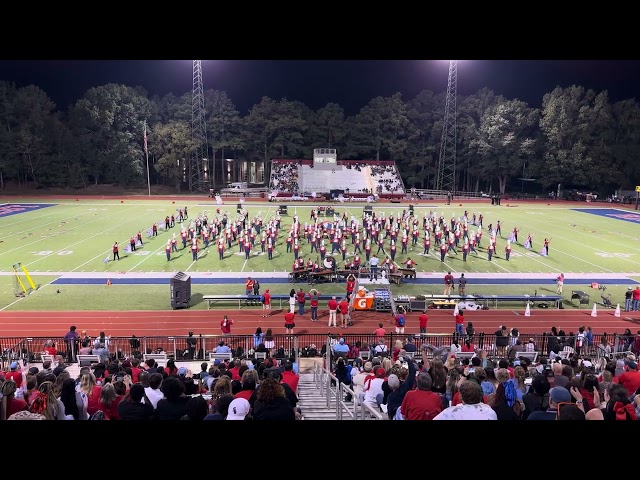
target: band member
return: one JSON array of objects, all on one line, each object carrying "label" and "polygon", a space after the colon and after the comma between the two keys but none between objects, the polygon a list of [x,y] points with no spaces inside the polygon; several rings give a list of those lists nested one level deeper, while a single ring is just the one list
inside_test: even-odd
[{"label": "band member", "polygon": [[121,259],[119,257],[119,249],[118,242],[115,242],[112,248],[113,256],[113,261]]}]

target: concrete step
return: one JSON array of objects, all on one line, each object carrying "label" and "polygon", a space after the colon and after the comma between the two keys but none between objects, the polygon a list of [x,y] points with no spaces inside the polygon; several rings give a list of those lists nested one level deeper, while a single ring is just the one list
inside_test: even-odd
[{"label": "concrete step", "polygon": [[[301,374],[298,386],[298,395],[299,401],[298,405],[305,420],[336,420],[336,409],[334,401],[329,408],[327,406],[325,396],[320,394],[320,390],[316,385],[313,374]],[[343,409],[343,420],[351,419]]]}]

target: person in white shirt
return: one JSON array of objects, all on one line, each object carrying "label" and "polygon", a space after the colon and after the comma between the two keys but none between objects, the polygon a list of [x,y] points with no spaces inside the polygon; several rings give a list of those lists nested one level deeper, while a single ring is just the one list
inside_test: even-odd
[{"label": "person in white shirt", "polygon": [[[365,381],[364,390],[364,394],[362,400],[365,403],[373,407],[379,407],[384,394],[382,387],[385,380],[385,370],[380,367],[375,370],[375,378],[369,379]],[[380,395],[380,401],[377,399]]]},{"label": "person in white shirt", "polygon": [[162,382],[163,378],[162,374],[156,373],[152,373],[149,378],[149,386],[144,389],[146,395],[149,399],[154,409],[157,409],[157,404],[159,400],[164,398],[164,395],[160,389]]},{"label": "person in white shirt", "polygon": [[497,420],[496,412],[488,405],[482,402],[483,398],[483,390],[477,382],[473,381],[464,381],[459,388],[462,403],[455,406],[448,407],[433,418],[433,420]]}]

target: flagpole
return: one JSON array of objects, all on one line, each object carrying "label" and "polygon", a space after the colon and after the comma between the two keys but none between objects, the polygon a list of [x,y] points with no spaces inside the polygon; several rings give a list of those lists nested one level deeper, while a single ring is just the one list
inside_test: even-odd
[{"label": "flagpole", "polygon": [[147,142],[146,125],[146,121],[145,119],[144,126],[144,146],[146,157],[147,178],[148,182],[148,193],[149,197],[151,196],[150,183],[149,159]]}]

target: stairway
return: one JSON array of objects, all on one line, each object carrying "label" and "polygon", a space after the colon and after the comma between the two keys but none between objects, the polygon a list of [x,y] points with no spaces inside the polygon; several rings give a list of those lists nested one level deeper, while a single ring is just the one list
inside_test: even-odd
[{"label": "stairway", "polygon": [[[320,395],[320,390],[316,385],[314,381],[314,375],[311,373],[307,374],[301,374],[298,386],[298,396],[299,400],[298,407],[300,407],[302,414],[305,420],[336,420],[336,410],[334,401],[331,403],[332,407],[327,409],[326,402],[326,398]],[[344,413],[343,420],[352,420],[348,414]]]}]

